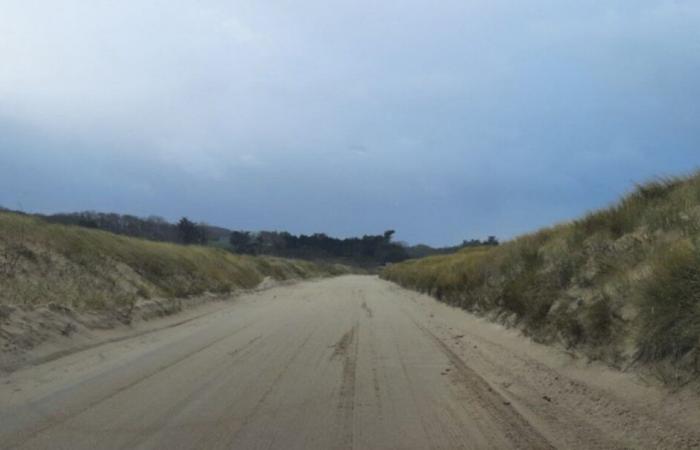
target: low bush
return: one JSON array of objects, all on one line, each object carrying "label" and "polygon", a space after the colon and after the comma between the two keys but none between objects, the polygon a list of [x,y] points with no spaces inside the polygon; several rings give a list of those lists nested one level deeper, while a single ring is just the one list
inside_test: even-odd
[{"label": "low bush", "polygon": [[654,259],[651,275],[643,283],[640,308],[641,324],[638,341],[638,357],[645,361],[658,361],[666,359],[692,367],[696,370],[700,369],[697,365],[700,349],[700,251],[695,243],[685,240],[665,250]]}]

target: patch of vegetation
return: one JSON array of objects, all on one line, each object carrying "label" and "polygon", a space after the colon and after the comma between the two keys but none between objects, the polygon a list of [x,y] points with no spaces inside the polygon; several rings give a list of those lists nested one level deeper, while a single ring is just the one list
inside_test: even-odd
[{"label": "patch of vegetation", "polygon": [[402,261],[408,259],[408,255],[404,247],[392,241],[395,230],[387,230],[383,235],[366,235],[360,238],[348,238],[342,239],[331,237],[322,233],[318,233],[311,235],[295,235],[285,232],[264,231],[260,232],[232,231],[229,240],[230,248],[239,253],[255,255],[268,255],[315,260],[331,260],[341,261],[345,263],[367,267],[372,267],[392,262]]},{"label": "patch of vegetation", "polygon": [[[130,215],[86,211],[75,213],[64,213],[49,215],[32,215],[49,222],[111,232],[116,234],[162,242],[185,244],[205,245],[232,251],[237,254],[266,255],[320,261],[330,261],[370,268],[376,267],[389,262],[395,262],[408,259],[412,248],[392,241],[394,230],[388,230],[382,235],[368,235],[343,239],[335,238],[322,233],[294,235],[283,231],[235,231],[202,223],[194,223],[184,216],[175,224],[157,216],[143,218]],[[441,249],[435,249],[425,246],[417,246],[424,251],[435,253],[448,253],[464,246],[482,245],[480,240],[465,241],[461,246]],[[494,236],[483,242],[489,245],[498,245]]]},{"label": "patch of vegetation", "polygon": [[129,315],[136,300],[154,297],[167,298],[185,298],[207,292],[226,293],[236,289],[255,288],[266,276],[279,280],[309,278],[347,273],[349,269],[342,266],[290,260],[272,257],[258,257],[234,254],[226,250],[196,245],[183,245],[132,238],[94,229],[48,223],[40,218],[0,211],[0,304],[35,306],[52,304],[63,305],[78,310],[111,311],[118,315]]},{"label": "patch of vegetation", "polygon": [[641,185],[614,206],[587,214],[584,218],[517,238],[498,246],[469,248],[450,255],[426,257],[393,265],[383,270],[382,277],[404,286],[434,295],[441,300],[519,327],[534,338],[544,342],[560,342],[569,348],[575,348],[591,357],[619,365],[621,358],[633,358],[652,367],[672,367],[674,371],[700,375],[700,174],[686,177],[666,178]]},{"label": "patch of vegetation", "polygon": [[80,226],[86,228],[97,229],[117,234],[157,241],[190,244],[204,244],[209,240],[215,240],[228,235],[228,230],[203,223],[195,224],[185,217],[175,224],[171,223],[159,216],[152,216],[144,218],[126,214],[105,213],[90,211],[73,213],[62,213],[44,216],[40,215],[34,215],[52,223]]},{"label": "patch of vegetation", "polygon": [[497,246],[499,243],[498,239],[494,236],[490,236],[485,240],[475,239],[465,240],[460,244],[456,246],[442,247],[432,247],[424,244],[412,245],[414,246],[404,245],[404,248],[407,254],[411,258],[421,258],[429,256],[450,254],[455,253],[465,248],[488,246]]},{"label": "patch of vegetation", "polygon": [[700,372],[700,251],[695,241],[683,240],[661,251],[660,255],[654,257],[650,276],[643,283],[640,310],[640,321],[641,329],[639,339],[638,357],[645,361],[655,361],[668,360]]}]

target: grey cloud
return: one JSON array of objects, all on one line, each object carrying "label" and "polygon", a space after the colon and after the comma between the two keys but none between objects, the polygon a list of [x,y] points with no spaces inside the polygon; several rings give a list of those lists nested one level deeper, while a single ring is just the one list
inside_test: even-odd
[{"label": "grey cloud", "polygon": [[700,44],[700,4],[692,1],[622,0],[594,3],[546,0],[518,2],[512,0],[371,2],[280,1],[266,4],[252,1],[61,2],[9,0],[0,19],[0,204],[45,211],[95,209],[177,217],[182,214],[232,227],[289,229],[298,232],[324,231],[347,236],[397,227],[399,239],[445,244],[493,233],[507,237],[607,204],[636,182],[652,176],[690,171],[700,163],[698,148]]}]

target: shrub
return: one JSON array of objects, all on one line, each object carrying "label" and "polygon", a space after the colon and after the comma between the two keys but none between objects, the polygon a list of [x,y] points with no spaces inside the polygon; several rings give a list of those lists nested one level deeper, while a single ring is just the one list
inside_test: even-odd
[{"label": "shrub", "polygon": [[613,318],[610,301],[606,296],[590,305],[586,313],[586,334],[592,344],[602,345],[610,341],[612,330]]},{"label": "shrub", "polygon": [[643,283],[640,310],[641,327],[638,342],[638,357],[645,361],[657,361],[668,358],[674,361],[678,361],[692,353],[697,353],[700,346],[700,253],[697,246],[687,239],[667,249],[655,259],[650,277]]}]

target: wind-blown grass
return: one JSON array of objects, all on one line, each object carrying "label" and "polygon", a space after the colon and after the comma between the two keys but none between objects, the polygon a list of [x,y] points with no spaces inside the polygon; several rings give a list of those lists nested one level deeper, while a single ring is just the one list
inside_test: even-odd
[{"label": "wind-blown grass", "polygon": [[573,221],[517,238],[498,247],[470,249],[455,254],[408,261],[388,267],[381,276],[404,286],[431,294],[443,301],[520,328],[537,340],[545,342],[558,342],[614,364],[636,361],[652,364],[668,364],[676,370],[699,374],[700,367],[700,173],[692,176],[662,179],[641,185],[616,204]]},{"label": "wind-blown grass", "polygon": [[236,255],[221,249],[156,242],[116,235],[103,231],[47,223],[38,218],[0,211],[0,304],[34,306],[54,303],[80,310],[113,310],[132,307],[136,299],[153,297],[182,298],[197,295],[207,292],[222,293],[255,287],[267,276],[279,280],[324,276],[344,273],[347,269],[341,266],[316,264],[309,262],[270,257],[259,257]]}]

